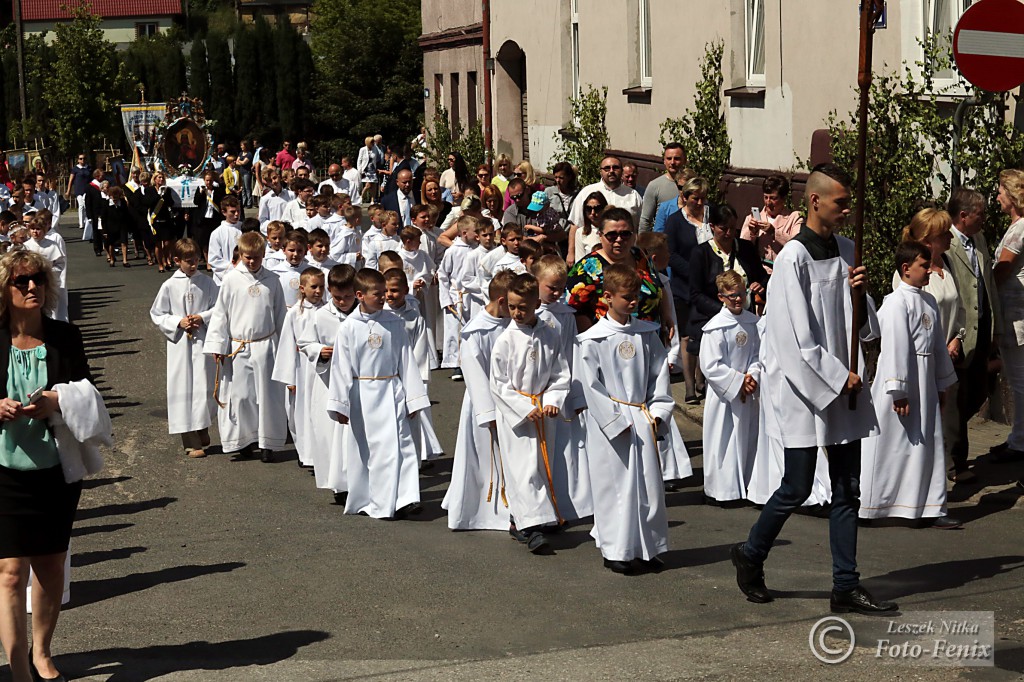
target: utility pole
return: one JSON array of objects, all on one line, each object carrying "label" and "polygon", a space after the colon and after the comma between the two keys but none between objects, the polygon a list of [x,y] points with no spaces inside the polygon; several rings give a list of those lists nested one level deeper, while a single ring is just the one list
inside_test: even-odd
[{"label": "utility pole", "polygon": [[486,161],[489,165],[493,162],[491,158],[493,141],[492,122],[492,98],[491,71],[493,67],[493,62],[490,51],[490,0],[482,0],[482,43],[484,66],[484,112],[483,129],[486,152]]},{"label": "utility pole", "polygon": [[25,89],[23,42],[23,30],[21,6],[21,0],[13,0],[13,11],[15,23],[16,35],[16,46],[17,66],[19,85],[20,113],[23,122],[27,117],[27,111]]}]

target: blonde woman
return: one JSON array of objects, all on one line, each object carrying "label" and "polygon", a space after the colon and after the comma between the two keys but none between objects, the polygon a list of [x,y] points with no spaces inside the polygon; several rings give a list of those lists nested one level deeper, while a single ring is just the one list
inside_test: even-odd
[{"label": "blonde woman", "polygon": [[378,182],[378,178],[374,148],[374,138],[368,135],[364,140],[364,147],[360,148],[357,159],[357,170],[359,171],[362,183],[362,199],[363,203],[370,203],[375,201],[377,197]]},{"label": "blonde woman", "polygon": [[[529,161],[524,160],[517,164],[512,174],[513,179],[517,178],[522,180],[526,184],[527,192],[531,194],[537,191],[544,191],[544,185],[538,182],[535,170]],[[503,210],[507,210],[512,203],[507,187],[504,192],[504,201]]]},{"label": "blonde woman", "polygon": [[1001,334],[1000,346],[1004,371],[1014,395],[1014,412],[1011,432],[1000,455],[1000,459],[1013,459],[1024,458],[1024,254],[1024,175],[1024,171],[1011,169],[1000,172],[997,200],[1002,211],[1009,216],[1011,223],[996,249],[993,272],[1002,312],[1003,327],[996,332]]}]

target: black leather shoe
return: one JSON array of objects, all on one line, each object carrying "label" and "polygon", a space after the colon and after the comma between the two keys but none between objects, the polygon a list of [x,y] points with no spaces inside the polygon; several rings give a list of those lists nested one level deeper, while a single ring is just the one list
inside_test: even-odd
[{"label": "black leather shoe", "polygon": [[633,573],[631,564],[629,562],[604,559],[603,563],[604,567],[612,571],[612,572],[624,575],[628,575]]},{"label": "black leather shoe", "polygon": [[263,463],[273,463],[274,459],[273,452],[269,449],[262,449],[260,453],[260,458]]},{"label": "black leather shoe", "polygon": [[732,562],[737,572],[737,585],[746,596],[749,601],[756,603],[768,603],[774,600],[765,585],[763,564],[750,560],[743,551],[743,542],[732,547],[730,551]]},{"label": "black leather shoe", "polygon": [[665,565],[663,560],[659,557],[653,557],[649,560],[638,559],[637,563],[646,571],[654,573],[659,573],[664,569]]},{"label": "black leather shoe", "polygon": [[30,671],[34,682],[67,682],[67,678],[59,673],[55,678],[46,678],[41,675],[35,665],[33,659],[33,649],[30,647],[29,654]]},{"label": "black leather shoe", "polygon": [[513,523],[509,529],[509,533],[511,537],[521,544],[525,544],[529,541],[529,536],[525,533],[517,528]]},{"label": "black leather shoe", "polygon": [[345,506],[347,499],[347,490],[342,492],[338,492],[333,495],[334,500],[333,504],[340,506]]},{"label": "black leather shoe", "polygon": [[935,529],[948,530],[958,529],[962,527],[962,522],[956,519],[946,516],[935,518],[930,527]]},{"label": "black leather shoe", "polygon": [[410,503],[395,511],[394,519],[402,519],[406,518],[410,515],[418,514],[423,511],[423,507],[418,503]]},{"label": "black leather shoe", "polygon": [[832,613],[848,613],[852,612],[864,615],[873,615],[894,612],[898,611],[898,606],[895,602],[876,601],[865,588],[859,586],[852,590],[844,592],[832,591],[830,605]]},{"label": "black leather shoe", "polygon": [[539,531],[533,531],[529,536],[526,544],[530,552],[536,554],[540,553],[547,549],[549,545],[547,538]]}]

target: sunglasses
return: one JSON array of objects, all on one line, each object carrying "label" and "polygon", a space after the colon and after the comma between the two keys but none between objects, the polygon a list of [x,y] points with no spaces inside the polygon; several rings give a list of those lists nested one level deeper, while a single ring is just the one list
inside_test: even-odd
[{"label": "sunglasses", "polygon": [[514,171],[512,174],[513,177],[520,177],[525,176],[525,173],[520,171]]},{"label": "sunglasses", "polygon": [[604,232],[600,235],[609,241],[609,242],[626,241],[635,234],[631,231],[620,231],[618,232]]},{"label": "sunglasses", "polygon": [[38,272],[31,275],[21,275],[14,277],[11,281],[11,285],[21,290],[27,290],[30,283],[34,283],[40,287],[48,284],[48,276],[42,272]]},{"label": "sunglasses", "polygon": [[621,165],[610,165],[608,166],[603,166],[602,165],[601,170],[606,171],[621,170],[622,169]]},{"label": "sunglasses", "polygon": [[489,174],[483,173],[477,175],[478,178],[488,178],[489,176]]},{"label": "sunglasses", "polygon": [[735,302],[743,300],[745,298],[745,294],[741,293],[729,294],[724,294],[720,293],[719,296],[722,298]]},{"label": "sunglasses", "polygon": [[586,205],[584,208],[585,212],[600,212],[601,210],[601,206],[597,205]]},{"label": "sunglasses", "polygon": [[518,201],[523,198],[524,194],[525,193],[521,193],[514,195],[510,195],[509,199],[510,198],[513,201]]}]

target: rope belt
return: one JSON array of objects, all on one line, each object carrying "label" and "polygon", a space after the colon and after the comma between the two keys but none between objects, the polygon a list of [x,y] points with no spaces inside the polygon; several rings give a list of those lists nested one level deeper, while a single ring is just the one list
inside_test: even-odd
[{"label": "rope belt", "polygon": [[[549,456],[546,439],[545,417],[542,415],[540,419],[535,423],[540,443],[541,452],[548,484],[549,486],[549,493],[557,519],[559,524],[563,524],[564,520],[561,516],[558,509],[553,483]],[[543,410],[542,401],[543,393],[539,394],[530,394],[516,390],[519,394],[530,399],[533,406],[539,410]]]},{"label": "rope belt", "polygon": [[398,377],[397,373],[392,375],[378,376],[362,376],[354,377],[358,380],[362,380],[366,381],[373,380],[386,380]]},{"label": "rope belt", "polygon": [[[656,420],[650,412],[646,404],[647,403],[635,403],[617,399],[610,396],[609,397],[614,403],[639,408],[651,426],[653,436],[656,449],[658,437],[657,430],[657,424]],[[659,459],[660,461],[660,449],[658,449]]]},{"label": "rope belt", "polygon": [[261,338],[244,340],[232,338],[231,341],[240,344],[233,352],[225,356],[216,356],[216,369],[213,396],[217,404],[221,408],[226,408],[226,403],[220,401],[219,396],[219,389],[222,363],[224,359],[232,359],[246,348],[250,344],[269,339],[275,334],[273,332]]},{"label": "rope belt", "polygon": [[494,487],[494,464],[496,457],[498,462],[500,481],[500,496],[506,510],[508,506],[505,488],[505,479],[503,469],[503,464],[501,459],[500,450],[496,454],[495,449],[495,441],[496,437],[493,427],[488,427],[488,431],[490,442],[490,479],[486,501],[489,502],[492,500],[492,495]]}]

